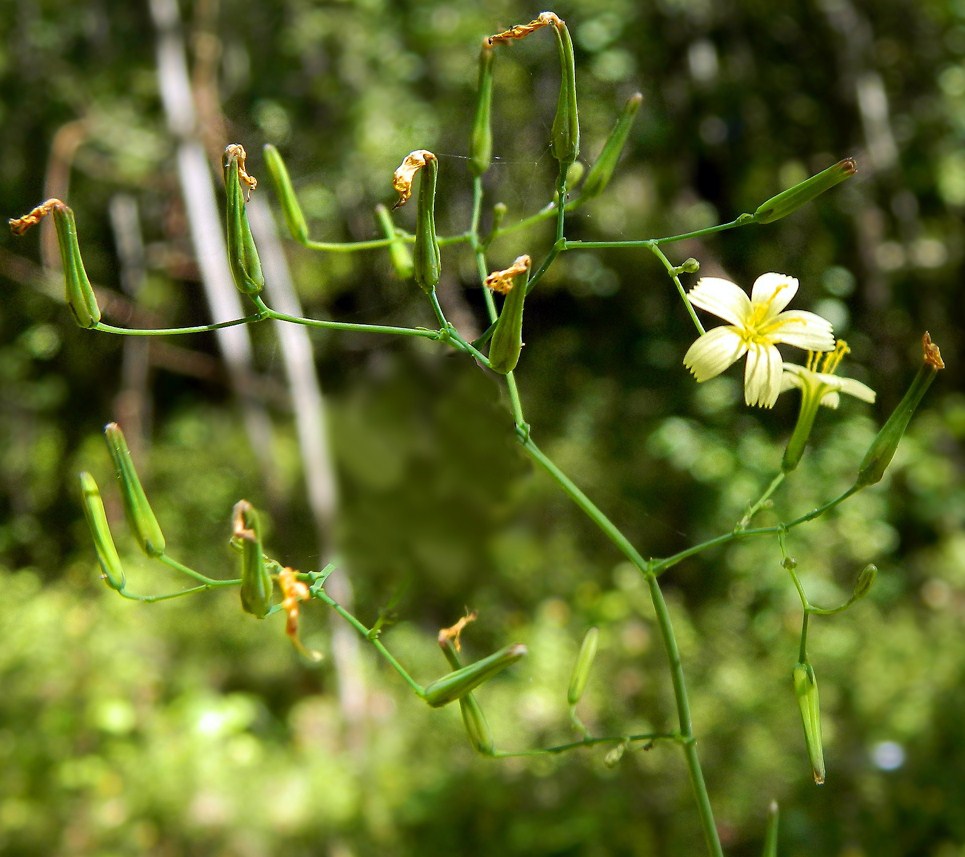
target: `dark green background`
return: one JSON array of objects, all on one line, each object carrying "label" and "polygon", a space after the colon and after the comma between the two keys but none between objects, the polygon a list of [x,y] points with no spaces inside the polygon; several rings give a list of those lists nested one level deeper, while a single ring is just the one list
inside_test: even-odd
[{"label": "dark green background", "polygon": [[[38,234],[0,240],[0,855],[693,854],[703,847],[681,757],[669,747],[634,753],[610,770],[597,750],[546,760],[491,762],[470,753],[455,710],[429,711],[366,650],[358,666],[364,715],[345,717],[330,659],[316,670],[293,655],[277,617],[262,624],[241,613],[233,592],[146,607],[121,600],[98,582],[75,487],[77,470],[93,470],[117,514],[100,427],[123,416],[173,555],[216,576],[234,573],[226,543],[231,504],[246,496],[272,519],[269,550],[300,569],[318,568],[322,550],[340,552],[364,622],[397,598],[385,643],[425,682],[446,669],[433,638],[469,606],[481,613],[464,640],[471,658],[518,639],[531,656],[478,694],[504,748],[524,748],[571,739],[564,706],[569,667],[586,626],[601,626],[601,650],[582,713],[597,734],[671,728],[674,708],[663,654],[641,579],[515,447],[506,404],[493,378],[437,347],[365,336],[313,334],[343,500],[324,549],[314,539],[278,347],[271,328],[253,331],[258,375],[249,392],[274,424],[270,481],[259,471],[212,336],[151,341],[146,381],[123,376],[140,343],[72,327],[58,279],[41,271]],[[795,306],[827,314],[854,351],[843,369],[879,391],[873,408],[852,400],[821,414],[809,453],[762,522],[791,518],[842,490],[915,371],[921,332],[929,328],[947,361],[884,481],[789,540],[814,601],[840,602],[867,561],[882,569],[872,594],[846,615],[813,621],[810,650],[822,691],[829,782],[813,786],[790,682],[801,612],[774,542],[741,542],[676,567],[665,579],[694,701],[700,749],[727,854],[758,855],[769,800],[782,804],[781,855],[958,855],[965,844],[962,638],[964,564],[960,344],[965,194],[965,3],[590,1],[556,5],[576,42],[585,161],[592,162],[622,102],[637,89],[645,98],[620,171],[608,192],[572,218],[568,238],[621,239],[673,234],[728,219],[845,155],[858,158],[858,176],[787,220],[669,249],[747,287],[764,271],[784,271],[802,281]],[[465,229],[470,185],[465,160],[480,37],[541,12],[512,3],[227,1],[181,4],[195,71],[217,96],[204,115],[213,164],[226,142],[242,142],[262,179],[261,144],[273,142],[284,153],[316,238],[330,240],[375,238],[374,204],[393,201],[388,179],[407,151],[426,147],[440,155],[440,231]],[[680,365],[693,332],[659,263],[645,250],[566,254],[527,301],[526,346],[517,376],[533,435],[648,555],[665,555],[728,529],[775,472],[796,414],[793,394],[767,412],[742,406],[738,370],[699,388]],[[0,210],[12,218],[36,204],[67,167],[87,269],[105,296],[121,288],[107,206],[121,192],[137,200],[149,264],[137,307],[156,326],[207,321],[158,89],[150,15],[145,4],[1,1]],[[516,219],[548,202],[556,167],[546,148],[559,75],[552,39],[538,36],[499,52],[496,75],[494,164],[485,187]],[[339,320],[416,325],[432,323],[417,287],[396,280],[384,255],[322,256],[292,247],[290,259],[307,312]],[[444,251],[443,300],[451,314],[483,324],[471,261],[463,251]],[[154,592],[176,585],[138,555],[118,516],[117,537],[134,589]],[[548,228],[495,243],[493,268],[549,247]],[[312,605],[303,619],[305,641],[327,651],[331,618]],[[892,772],[875,767],[874,749],[887,740],[903,747],[904,763]],[[115,297],[107,318],[122,324],[125,305]]]}]

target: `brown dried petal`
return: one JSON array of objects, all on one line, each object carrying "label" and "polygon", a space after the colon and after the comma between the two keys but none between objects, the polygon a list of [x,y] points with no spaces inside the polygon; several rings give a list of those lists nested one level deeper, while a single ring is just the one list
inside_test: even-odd
[{"label": "brown dried petal", "polygon": [[925,363],[936,370],[946,368],[941,356],[940,351],[938,346],[932,342],[929,332],[925,331],[922,341],[923,347],[923,358]]},{"label": "brown dried petal", "polygon": [[439,631],[438,638],[439,645],[445,647],[448,642],[452,641],[457,652],[461,650],[460,635],[466,626],[477,618],[477,614],[473,611],[468,613],[462,617],[452,626],[448,628],[444,628]]},{"label": "brown dried petal", "polygon": [[410,199],[412,192],[412,186],[417,171],[426,166],[427,161],[434,159],[435,155],[431,152],[426,150],[415,150],[407,155],[401,164],[394,173],[392,183],[393,187],[399,194],[399,198],[393,207],[393,210],[402,206]]},{"label": "brown dried petal", "polygon": [[515,25],[507,30],[489,37],[488,40],[489,44],[521,39],[546,26],[552,24],[559,27],[562,22],[553,12],[543,12],[535,19],[527,24]]},{"label": "brown dried petal", "polygon": [[507,269],[490,273],[484,280],[484,285],[491,290],[503,294],[507,294],[512,290],[515,278],[529,270],[532,261],[528,255],[522,255],[515,260],[512,266]]},{"label": "brown dried petal", "polygon": [[66,208],[66,204],[56,198],[51,198],[36,207],[28,213],[19,218],[11,219],[8,221],[11,231],[14,235],[21,236],[32,227],[36,225],[56,208]]},{"label": "brown dried petal", "polygon": [[239,179],[246,187],[246,201],[250,199],[251,192],[255,190],[258,184],[257,180],[246,172],[246,152],[243,146],[239,144],[229,144],[226,148],[224,154],[225,164],[227,165],[232,157],[236,157],[237,159],[239,174]]}]

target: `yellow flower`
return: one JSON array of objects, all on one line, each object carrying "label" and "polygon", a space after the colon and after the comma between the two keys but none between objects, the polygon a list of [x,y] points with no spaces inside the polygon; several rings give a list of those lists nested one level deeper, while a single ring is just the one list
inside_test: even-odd
[{"label": "yellow flower", "polygon": [[701,278],[688,295],[690,303],[731,323],[708,331],[689,348],[684,358],[684,364],[700,382],[716,377],[746,354],[745,383],[745,401],[750,405],[773,407],[781,391],[784,364],[776,344],[786,344],[811,351],[826,352],[835,348],[831,323],[810,311],[783,311],[798,290],[798,280],[783,274],[766,272],[755,281],[750,297],[736,284],[720,278]]}]

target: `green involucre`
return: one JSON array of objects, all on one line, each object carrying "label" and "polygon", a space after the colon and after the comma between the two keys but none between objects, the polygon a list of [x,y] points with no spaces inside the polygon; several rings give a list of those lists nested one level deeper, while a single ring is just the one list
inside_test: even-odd
[{"label": "green involucre", "polygon": [[578,158],[580,147],[580,134],[576,92],[575,63],[572,40],[564,22],[557,19],[553,27],[557,40],[561,69],[561,82],[556,112],[551,134],[551,151],[555,159],[559,161],[563,170]]},{"label": "green involucre", "polygon": [[293,238],[301,244],[307,243],[309,234],[306,220],[296,196],[286,165],[276,147],[270,144],[266,144],[263,149],[265,165],[273,184],[284,214],[287,226]]},{"label": "green involucre", "polygon": [[125,511],[130,525],[142,550],[150,557],[157,557],[163,554],[166,546],[164,536],[148,501],[134,466],[131,455],[122,431],[116,423],[109,423],[104,430],[108,449],[114,464],[115,472],[121,488]]},{"label": "green involucre", "polygon": [[493,73],[494,49],[488,38],[483,40],[479,61],[477,105],[470,143],[470,169],[474,175],[480,176],[488,170],[491,163],[492,149],[491,111],[493,88]]},{"label": "green involucre", "polygon": [[414,274],[417,284],[428,294],[433,292],[438,284],[441,274],[441,256],[435,226],[434,209],[438,172],[438,159],[430,152],[424,152],[425,165],[422,170],[417,207],[417,228],[413,256]]},{"label": "green involucre", "polygon": [[767,200],[758,207],[753,216],[754,222],[761,224],[771,223],[792,213],[826,191],[855,174],[857,168],[854,159],[846,158],[819,173]]},{"label": "green involucre", "polygon": [[805,732],[805,738],[815,784],[823,784],[826,776],[821,728],[819,697],[815,674],[813,669],[809,663],[797,663],[793,671],[793,682]]},{"label": "green involucre", "polygon": [[241,293],[249,295],[258,294],[263,288],[265,283],[259,256],[250,228],[246,210],[245,193],[241,187],[239,172],[243,164],[244,153],[240,146],[230,146],[226,149],[224,166],[226,193],[226,237],[229,266],[236,286]]},{"label": "green involucre", "polygon": [[273,591],[273,582],[265,561],[262,547],[259,517],[254,507],[247,500],[242,500],[235,504],[233,512],[233,537],[241,543],[241,583],[240,594],[243,610],[259,618],[264,618],[270,610]]},{"label": "green involucre", "polygon": [[580,194],[576,202],[593,198],[603,192],[611,180],[643,98],[641,93],[636,93],[628,99],[599,156],[590,169],[580,189]]},{"label": "green involucre", "polygon": [[96,482],[91,474],[85,471],[79,474],[85,516],[94,541],[95,551],[105,581],[112,589],[123,591],[126,584],[126,578],[113,540],[102,499]]},{"label": "green involucre", "polygon": [[506,647],[491,655],[474,663],[450,673],[427,686],[424,692],[424,699],[431,707],[441,707],[461,698],[524,656],[527,652],[526,646],[519,644],[515,644]]},{"label": "green involucre", "polygon": [[101,314],[93,290],[86,273],[81,255],[73,211],[62,203],[53,207],[52,212],[57,233],[60,252],[64,269],[67,302],[73,316],[78,325],[84,328],[92,328],[101,320]]}]

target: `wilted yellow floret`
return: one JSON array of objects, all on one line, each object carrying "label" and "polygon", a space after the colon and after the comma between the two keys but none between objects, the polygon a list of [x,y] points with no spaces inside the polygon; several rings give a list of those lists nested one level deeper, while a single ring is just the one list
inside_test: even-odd
[{"label": "wilted yellow floret", "polygon": [[399,198],[393,209],[403,206],[409,199],[412,193],[412,186],[416,173],[425,166],[429,160],[435,159],[435,155],[427,150],[415,150],[407,155],[400,166],[394,172],[392,184],[394,189],[399,193]]},{"label": "wilted yellow floret", "polygon": [[513,40],[521,39],[542,28],[551,24],[558,26],[562,23],[556,14],[552,12],[543,12],[534,20],[526,24],[515,25],[507,30],[489,37],[488,41],[491,44]]},{"label": "wilted yellow floret", "polygon": [[527,272],[532,264],[529,255],[522,255],[517,258],[509,268],[491,273],[485,278],[484,285],[491,290],[507,295],[512,289],[516,277]]}]

